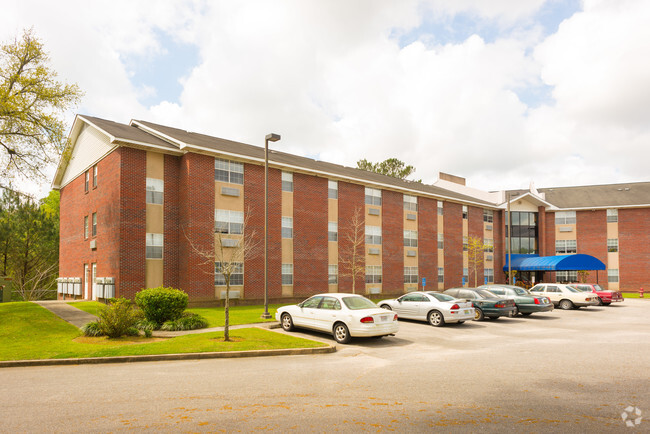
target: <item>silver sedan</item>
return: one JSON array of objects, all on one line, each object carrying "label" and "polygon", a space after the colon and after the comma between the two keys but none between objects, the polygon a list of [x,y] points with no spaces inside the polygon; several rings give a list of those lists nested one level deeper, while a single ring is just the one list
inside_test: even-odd
[{"label": "silver sedan", "polygon": [[471,302],[460,300],[446,294],[434,292],[412,292],[395,299],[390,299],[381,301],[377,304],[382,308],[395,311],[399,318],[411,319],[427,321],[433,326],[441,326],[447,323],[462,323],[465,321],[474,319],[475,311]]}]

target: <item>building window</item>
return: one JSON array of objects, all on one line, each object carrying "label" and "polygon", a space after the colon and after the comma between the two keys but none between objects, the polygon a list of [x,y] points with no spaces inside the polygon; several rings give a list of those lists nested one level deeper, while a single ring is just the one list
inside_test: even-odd
[{"label": "building window", "polygon": [[556,240],[556,255],[573,254],[577,253],[577,240]]},{"label": "building window", "polygon": [[231,266],[230,279],[230,286],[242,286],[244,282],[243,262],[224,263],[220,262],[215,262],[215,286],[226,286],[226,280],[225,276],[223,272],[228,271],[227,268]]},{"label": "building window", "polygon": [[365,203],[368,205],[374,205],[381,206],[382,202],[381,190],[372,188],[365,187]]},{"label": "building window", "polygon": [[607,209],[607,222],[618,222],[618,209]]},{"label": "building window", "polygon": [[404,230],[404,246],[407,247],[417,247],[418,245],[418,232],[413,230]]},{"label": "building window", "polygon": [[578,280],[577,271],[557,271],[556,274],[556,281],[559,283],[566,283],[577,282]]},{"label": "building window", "polygon": [[225,210],[217,209],[215,212],[215,232],[227,234],[243,234],[244,217],[244,213],[239,211]]},{"label": "building window", "polygon": [[338,241],[338,223],[336,222],[328,222],[328,241]]},{"label": "building window", "polygon": [[89,218],[86,214],[86,216],[84,216],[84,239],[87,239],[89,235]]},{"label": "building window", "polygon": [[494,252],[494,240],[492,239],[484,239],[484,251],[490,253]]},{"label": "building window", "polygon": [[[510,230],[511,253],[516,254],[528,254],[537,253],[538,247],[538,213],[532,212],[516,212],[510,212],[512,220]],[[508,233],[508,216],[506,213],[506,238]],[[507,243],[506,245],[506,253],[507,251]]]},{"label": "building window", "polygon": [[282,264],[282,285],[293,285],[293,264]]},{"label": "building window", "polygon": [[289,238],[287,239],[293,238],[293,218],[289,217],[282,217],[282,238]]},{"label": "building window", "polygon": [[98,169],[97,165],[94,165],[93,168],[93,188],[96,188],[98,184]]},{"label": "building window", "polygon": [[488,210],[484,209],[483,212],[483,221],[487,223],[493,223],[493,210]]},{"label": "building window", "polygon": [[337,284],[338,282],[338,265],[328,265],[328,283],[331,284]]},{"label": "building window", "polygon": [[418,267],[404,267],[404,283],[407,284],[417,284],[418,282]]},{"label": "building window", "polygon": [[146,233],[146,259],[161,259],[163,256],[163,234],[153,233]]},{"label": "building window", "polygon": [[608,252],[618,252],[618,239],[608,239],[607,242],[607,246]]},{"label": "building window", "polygon": [[371,266],[366,266],[366,283],[381,283],[382,281],[382,266],[377,266],[369,265]]},{"label": "building window", "polygon": [[163,179],[146,178],[146,203],[151,204],[163,204],[164,183]]},{"label": "building window", "polygon": [[619,270],[617,269],[609,269],[607,270],[608,278],[608,282],[613,283],[619,282]]},{"label": "building window", "polygon": [[485,268],[484,271],[484,277],[486,281],[486,283],[494,283],[494,269],[490,268]]},{"label": "building window", "polygon": [[281,175],[282,187],[282,191],[291,192],[293,192],[293,173],[287,172],[282,172]]},{"label": "building window", "polygon": [[468,207],[464,205],[462,207],[462,219],[468,220]]},{"label": "building window", "polygon": [[443,206],[443,202],[441,201],[437,201],[437,214],[441,216],[444,214]]},{"label": "building window", "polygon": [[243,185],[243,177],[244,171],[242,163],[235,162],[227,160],[219,159],[215,159],[215,180],[218,181]]},{"label": "building window", "polygon": [[87,193],[89,190],[89,181],[90,175],[89,171],[86,171],[85,173],[84,190]]},{"label": "building window", "polygon": [[463,238],[463,251],[468,251],[468,238],[469,237],[465,236]]},{"label": "building window", "polygon": [[92,216],[92,235],[94,238],[97,234],[97,213],[93,213]]},{"label": "building window", "polygon": [[438,283],[444,283],[444,268],[442,267],[438,267]]},{"label": "building window", "polygon": [[442,250],[443,248],[444,250],[444,234],[438,233],[437,236],[437,248]]},{"label": "building window", "polygon": [[465,283],[469,282],[469,275],[468,268],[463,268],[463,282]]},{"label": "building window", "polygon": [[404,210],[413,211],[417,211],[417,197],[415,196],[408,195],[404,194],[403,197]]},{"label": "building window", "polygon": [[560,211],[555,213],[555,224],[557,225],[572,224],[576,224],[576,212],[574,211]]},{"label": "building window", "polygon": [[365,226],[365,232],[366,244],[374,244],[378,245],[382,244],[382,238],[381,227],[375,226]]},{"label": "building window", "polygon": [[331,199],[338,199],[338,182],[336,181],[328,180],[328,198]]}]

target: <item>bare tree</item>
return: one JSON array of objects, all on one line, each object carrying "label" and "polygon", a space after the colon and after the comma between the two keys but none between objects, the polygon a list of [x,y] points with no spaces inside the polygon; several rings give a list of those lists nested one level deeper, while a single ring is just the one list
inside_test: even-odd
[{"label": "bare tree", "polygon": [[474,287],[478,286],[478,270],[484,262],[484,253],[491,246],[485,245],[480,237],[469,236],[468,239],[468,270],[470,277],[473,273],[474,277]]},{"label": "bare tree", "polygon": [[224,340],[229,342],[229,316],[230,288],[232,276],[243,272],[244,258],[250,259],[256,257],[260,252],[260,244],[263,239],[258,238],[255,230],[246,231],[251,213],[249,209],[245,214],[243,224],[232,225],[228,228],[215,227],[215,241],[213,250],[205,249],[194,244],[186,234],[184,234],[191,247],[192,251],[204,259],[203,263],[212,265],[217,279],[221,279],[226,287],[224,305],[225,320],[224,331]]},{"label": "bare tree", "polygon": [[344,243],[344,247],[339,249],[339,276],[352,277],[352,293],[356,293],[356,281],[357,277],[365,277],[365,222],[362,216],[361,209],[357,206],[349,223],[343,230],[343,236],[347,243]]},{"label": "bare tree", "polygon": [[20,278],[15,280],[13,287],[13,292],[17,293],[23,301],[31,301],[45,299],[56,290],[53,282],[55,282],[54,276],[58,273],[58,263],[43,263],[32,269],[30,274],[26,276],[19,276]]}]

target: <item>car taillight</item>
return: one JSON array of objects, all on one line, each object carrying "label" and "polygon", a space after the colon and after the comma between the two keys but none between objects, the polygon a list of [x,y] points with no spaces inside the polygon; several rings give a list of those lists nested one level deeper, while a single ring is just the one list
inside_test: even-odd
[{"label": "car taillight", "polygon": [[368,316],[363,318],[359,321],[362,323],[374,323],[374,319],[370,316]]},{"label": "car taillight", "polygon": [[540,304],[540,299],[536,298],[534,300],[534,304]]},{"label": "car taillight", "polygon": [[454,310],[458,310],[460,308],[458,304],[455,304],[449,309]]},{"label": "car taillight", "polygon": [[500,303],[496,303],[495,306],[497,308],[501,308],[505,307],[505,303],[501,302]]},{"label": "car taillight", "polygon": [[398,316],[396,313],[394,316],[394,319],[392,320],[397,321],[398,320]]}]

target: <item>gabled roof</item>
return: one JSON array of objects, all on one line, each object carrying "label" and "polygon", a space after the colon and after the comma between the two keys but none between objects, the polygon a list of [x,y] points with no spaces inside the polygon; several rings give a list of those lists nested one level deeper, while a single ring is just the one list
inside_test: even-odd
[{"label": "gabled roof", "polygon": [[590,208],[613,208],[631,206],[650,206],[650,182],[640,182],[638,183],[628,183],[586,186],[551,188],[540,189],[540,191],[545,193],[546,200],[559,208],[567,209]]}]

